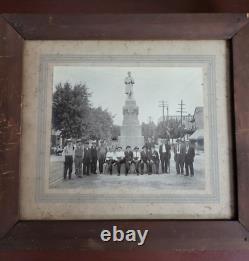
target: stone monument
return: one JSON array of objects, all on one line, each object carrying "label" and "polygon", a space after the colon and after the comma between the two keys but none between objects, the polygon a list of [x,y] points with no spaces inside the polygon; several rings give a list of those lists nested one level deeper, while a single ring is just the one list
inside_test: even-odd
[{"label": "stone monument", "polygon": [[128,76],[125,79],[125,91],[126,97],[125,104],[123,107],[123,122],[121,128],[121,136],[119,136],[119,144],[124,148],[126,148],[126,146],[130,145],[132,149],[137,146],[138,146],[140,150],[144,144],[144,138],[142,134],[141,126],[138,119],[139,109],[134,98],[133,84],[134,86],[135,82],[131,74],[131,72],[128,72]]}]

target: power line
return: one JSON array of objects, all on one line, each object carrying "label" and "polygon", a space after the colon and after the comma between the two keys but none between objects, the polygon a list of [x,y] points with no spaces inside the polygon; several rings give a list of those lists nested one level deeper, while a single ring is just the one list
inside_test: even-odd
[{"label": "power line", "polygon": [[159,102],[159,107],[162,108],[163,120],[164,123],[165,121],[165,107],[167,111],[167,120],[168,118],[168,105],[166,101],[162,100],[160,101]]},{"label": "power line", "polygon": [[186,112],[184,107],[187,105],[183,103],[183,101],[182,99],[180,104],[178,104],[180,107],[178,111],[176,112],[179,112],[181,117],[180,119],[181,123],[181,128],[182,126],[183,114],[186,113],[188,112]]}]

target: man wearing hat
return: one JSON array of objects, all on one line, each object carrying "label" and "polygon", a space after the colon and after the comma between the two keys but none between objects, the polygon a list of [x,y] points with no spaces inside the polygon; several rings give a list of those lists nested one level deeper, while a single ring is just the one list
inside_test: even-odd
[{"label": "man wearing hat", "polygon": [[174,159],[176,164],[176,168],[177,174],[184,174],[184,169],[185,153],[185,147],[183,141],[182,141],[179,139],[178,138],[176,142],[177,142],[175,147],[174,148]]},{"label": "man wearing hat", "polygon": [[139,147],[136,146],[134,149],[133,154],[133,162],[135,165],[135,167],[137,175],[139,175],[139,170],[141,158],[141,154],[139,150]]},{"label": "man wearing hat", "polygon": [[162,173],[168,173],[170,157],[171,157],[170,146],[166,140],[167,139],[163,139],[162,142],[164,142],[160,145],[159,150],[160,157],[162,170]]},{"label": "man wearing hat", "polygon": [[83,165],[83,175],[88,175],[90,174],[91,158],[91,149],[89,147],[89,142],[86,142],[84,148],[85,146],[84,150]]},{"label": "man wearing hat", "polygon": [[194,170],[193,165],[195,154],[195,149],[193,144],[190,144],[190,143],[187,139],[186,144],[186,149],[185,160],[185,164],[186,176],[189,176],[189,172],[191,176],[194,176]]},{"label": "man wearing hat", "polygon": [[105,162],[106,158],[107,151],[107,147],[105,145],[103,140],[100,141],[100,146],[98,148],[98,154],[99,170],[100,174],[104,173],[103,172],[103,166]]},{"label": "man wearing hat", "polygon": [[64,157],[64,180],[66,180],[67,176],[67,172],[68,174],[69,179],[71,179],[72,169],[73,164],[74,150],[74,148],[71,139],[67,139],[66,144],[66,145],[63,150],[62,154]]},{"label": "man wearing hat", "polygon": [[75,170],[75,175],[80,178],[82,177],[82,169],[83,157],[84,151],[82,147],[82,144],[81,139],[78,139],[76,145],[74,156]]},{"label": "man wearing hat", "polygon": [[126,148],[125,155],[125,163],[126,171],[125,175],[128,175],[131,163],[132,163],[133,157],[133,152],[131,150],[131,146],[128,145]]}]

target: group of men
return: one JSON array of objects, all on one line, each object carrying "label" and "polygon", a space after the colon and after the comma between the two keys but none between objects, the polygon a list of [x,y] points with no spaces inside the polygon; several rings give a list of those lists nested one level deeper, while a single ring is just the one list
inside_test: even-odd
[{"label": "group of men", "polygon": [[[169,140],[163,139],[158,152],[155,148],[155,144],[150,141],[143,146],[141,152],[137,145],[133,150],[130,145],[126,147],[124,151],[121,145],[115,148],[111,147],[108,149],[103,140],[98,147],[95,141],[90,147],[88,142],[86,142],[83,147],[81,140],[77,140],[75,147],[70,139],[69,139],[63,151],[63,155],[65,159],[64,166],[64,179],[68,178],[71,179],[73,166],[73,161],[75,165],[75,175],[80,178],[84,175],[97,174],[97,164],[99,169],[99,174],[106,173],[112,174],[115,168],[118,176],[121,172],[121,166],[123,165],[125,169],[125,175],[132,174],[143,175],[145,172],[145,165],[148,174],[153,174],[151,173],[159,174],[159,168],[161,163],[162,173],[169,173],[170,169],[171,147],[169,143]],[[194,172],[193,164],[195,155],[195,148],[188,141],[186,142],[179,139],[173,147],[174,151],[174,158],[176,165],[176,170],[177,174],[184,174],[184,165],[185,167],[186,176],[190,175],[193,176]]]}]

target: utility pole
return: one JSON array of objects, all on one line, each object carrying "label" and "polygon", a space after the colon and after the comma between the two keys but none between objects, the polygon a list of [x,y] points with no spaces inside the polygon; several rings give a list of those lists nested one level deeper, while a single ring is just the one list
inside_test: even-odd
[{"label": "utility pole", "polygon": [[181,117],[180,120],[181,124],[181,128],[183,124],[182,125],[183,115],[185,113],[186,113],[184,106],[185,108],[185,104],[184,104],[182,99],[180,104],[178,104],[180,107],[178,111],[176,112],[179,112]]},{"label": "utility pole", "polygon": [[162,100],[160,101],[159,102],[159,107],[162,108],[163,120],[163,124],[165,121],[165,108],[167,108],[167,118],[168,116],[168,105],[166,101]]}]

